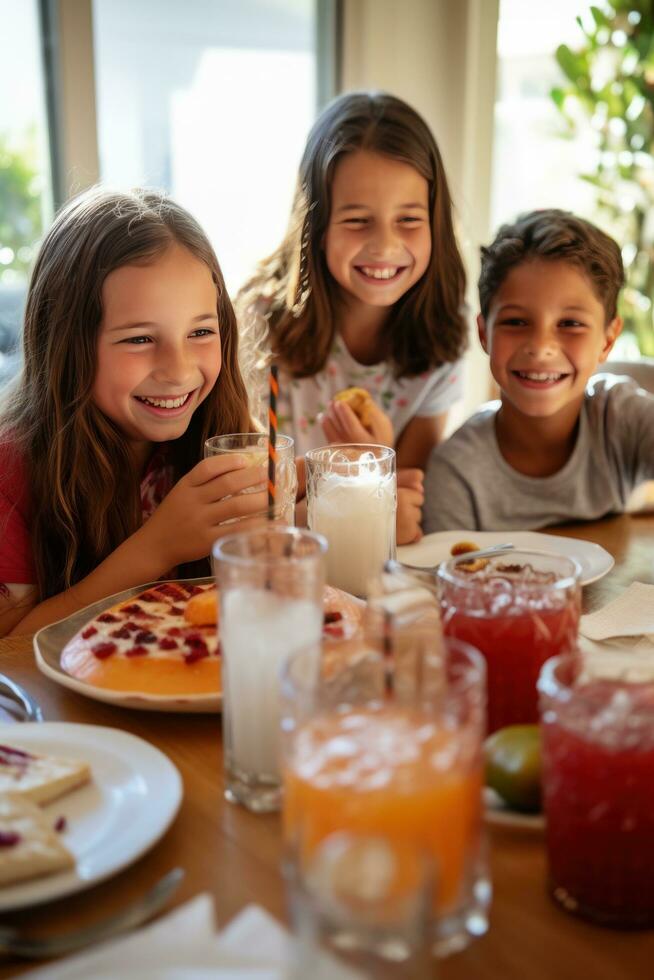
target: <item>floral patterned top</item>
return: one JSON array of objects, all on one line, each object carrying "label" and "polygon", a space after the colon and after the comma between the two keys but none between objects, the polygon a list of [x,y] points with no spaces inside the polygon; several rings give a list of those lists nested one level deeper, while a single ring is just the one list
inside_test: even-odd
[{"label": "floral patterned top", "polygon": [[296,457],[325,444],[326,438],[318,418],[336,393],[351,386],[366,388],[380,407],[390,418],[397,438],[412,418],[436,416],[448,410],[462,395],[463,381],[462,363],[447,364],[415,376],[398,380],[394,378],[391,364],[384,362],[373,365],[362,365],[353,358],[343,341],[337,337],[325,366],[321,372],[309,378],[292,378],[280,369],[278,405],[279,431],[294,437]]}]

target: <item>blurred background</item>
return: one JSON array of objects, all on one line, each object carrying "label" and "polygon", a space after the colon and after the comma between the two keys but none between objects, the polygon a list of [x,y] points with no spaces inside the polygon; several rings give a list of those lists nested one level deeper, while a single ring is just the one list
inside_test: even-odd
[{"label": "blurred background", "polygon": [[[314,117],[335,94],[354,88],[384,88],[412,103],[430,123],[442,151],[456,203],[459,235],[468,268],[470,310],[475,311],[479,245],[487,241],[499,224],[532,207],[560,206],[591,218],[620,240],[629,279],[621,311],[627,325],[615,356],[624,361],[654,356],[652,301],[654,283],[654,1],[616,0],[592,4],[584,0],[358,0],[0,0],[0,380],[17,370],[16,344],[30,268],[40,239],[59,204],[99,179],[115,187],[150,186],[165,189],[200,220],[212,239],[232,295],[284,234],[300,153]],[[452,424],[471,413],[490,391],[486,360],[474,342],[467,360],[467,397]]]}]

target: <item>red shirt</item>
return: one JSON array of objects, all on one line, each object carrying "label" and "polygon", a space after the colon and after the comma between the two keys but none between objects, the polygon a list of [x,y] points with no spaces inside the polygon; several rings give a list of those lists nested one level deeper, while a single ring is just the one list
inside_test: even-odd
[{"label": "red shirt", "polygon": [[[34,584],[36,580],[32,557],[32,548],[30,536],[30,503],[24,464],[20,455],[12,445],[4,444],[0,446],[0,583],[13,584]],[[173,485],[172,467],[167,463],[165,446],[161,446],[152,456],[141,483],[141,502],[144,521],[151,516]]]}]

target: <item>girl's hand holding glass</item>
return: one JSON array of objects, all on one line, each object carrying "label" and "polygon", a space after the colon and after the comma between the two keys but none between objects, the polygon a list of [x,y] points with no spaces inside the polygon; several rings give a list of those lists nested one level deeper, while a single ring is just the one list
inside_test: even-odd
[{"label": "girl's hand holding glass", "polygon": [[402,468],[397,471],[397,492],[398,496],[396,526],[396,537],[398,546],[418,542],[422,536],[421,522],[424,499],[423,481],[424,475],[421,469]]},{"label": "girl's hand holding glass", "polygon": [[370,407],[370,426],[364,426],[350,406],[342,401],[332,400],[320,419],[323,430],[327,439],[331,443],[342,443],[373,444],[387,446],[393,449],[394,443],[393,428],[390,419],[375,402]]},{"label": "girl's hand holding glass", "polygon": [[266,485],[266,466],[249,467],[244,456],[228,454],[204,459],[179,480],[143,528],[143,533],[162,557],[162,569],[166,570],[184,562],[200,559],[210,554],[213,543],[218,537],[234,531],[232,521],[239,520],[239,531],[249,518],[264,519],[267,511],[267,493],[265,489],[244,494],[243,490]]}]

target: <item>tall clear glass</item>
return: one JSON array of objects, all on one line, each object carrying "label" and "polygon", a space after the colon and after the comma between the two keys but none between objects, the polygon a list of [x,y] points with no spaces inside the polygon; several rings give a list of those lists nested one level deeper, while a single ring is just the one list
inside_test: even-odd
[{"label": "tall clear glass", "polygon": [[551,895],[565,910],[604,925],[628,928],[654,927],[654,683],[629,683],[618,678],[584,680],[579,674],[579,657],[556,657],[545,664],[539,679],[541,716],[544,806]]},{"label": "tall clear glass", "polygon": [[278,809],[280,801],[279,729],[280,725],[279,672],[286,659],[299,649],[306,649],[317,664],[320,658],[323,619],[324,561],[326,542],[320,536],[293,528],[270,525],[261,530],[232,535],[216,542],[213,549],[213,562],[220,600],[220,633],[222,652],[223,712],[223,744],[227,800],[241,803],[257,813]]},{"label": "tall clear glass", "polygon": [[576,650],[580,612],[580,568],[577,562],[567,557],[530,551],[514,551],[470,564],[463,555],[442,564],[438,569],[437,579],[444,634],[468,642],[481,651],[486,660],[488,679],[488,731],[492,732],[508,725],[538,722],[537,680],[542,665],[551,657]]},{"label": "tall clear glass", "polygon": [[329,544],[327,559],[327,579],[329,584],[358,596],[366,596],[372,579],[380,573],[385,562],[395,556],[395,529],[397,502],[396,459],[394,450],[384,446],[345,444],[320,448],[306,453],[308,524],[311,529],[325,536]]},{"label": "tall clear glass", "polygon": [[[295,524],[295,505],[298,483],[294,457],[294,440],[289,436],[278,434],[276,441],[276,499],[273,517],[289,527]],[[248,466],[255,467],[268,467],[268,435],[261,433],[234,433],[209,438],[205,443],[204,457],[226,454],[237,454],[245,458]],[[245,494],[267,489],[267,479],[260,484],[242,491]],[[224,523],[238,523],[238,517]],[[267,510],[260,516],[268,517]]]},{"label": "tall clear glass", "polygon": [[301,847],[307,860],[327,836],[340,831],[379,836],[396,844],[419,846],[435,865],[436,886],[432,907],[432,930],[436,951],[444,954],[464,947],[472,936],[486,932],[490,887],[485,869],[482,835],[482,742],[485,719],[485,665],[479,653],[463,642],[440,639],[434,648],[428,643],[411,658],[405,655],[389,681],[387,657],[376,649],[363,647],[344,662],[332,662],[321,669],[309,653],[300,653],[289,660],[282,674],[282,711],[284,770],[284,834],[289,847]]}]

